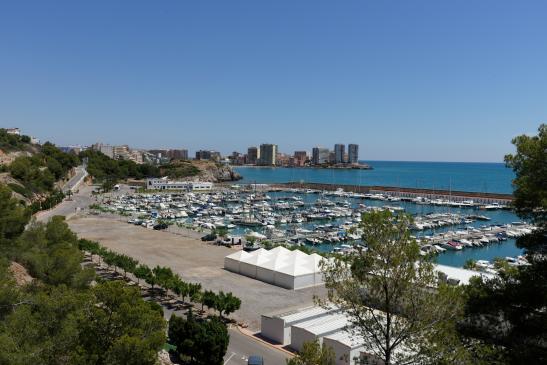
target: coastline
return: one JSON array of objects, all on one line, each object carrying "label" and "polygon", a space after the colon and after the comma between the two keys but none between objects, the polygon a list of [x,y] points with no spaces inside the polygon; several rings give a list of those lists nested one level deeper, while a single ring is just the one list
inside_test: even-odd
[{"label": "coastline", "polygon": [[266,168],[273,169],[271,168],[280,169],[303,169],[322,170],[326,170],[330,169],[337,170],[373,170],[375,167],[365,164],[360,165],[346,166],[320,166],[322,165],[315,166],[272,166],[250,165],[230,165],[231,168]]}]

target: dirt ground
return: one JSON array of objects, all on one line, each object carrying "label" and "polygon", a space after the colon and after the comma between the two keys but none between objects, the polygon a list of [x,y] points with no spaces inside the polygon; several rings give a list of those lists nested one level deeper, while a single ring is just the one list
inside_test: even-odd
[{"label": "dirt ground", "polygon": [[295,291],[284,289],[224,270],[224,257],[234,252],[235,249],[210,245],[202,242],[198,239],[168,232],[161,232],[136,226],[111,218],[96,216],[81,216],[72,218],[68,222],[70,226],[80,237],[98,241],[104,246],[117,252],[126,254],[151,267],[158,265],[169,267],[186,281],[197,282],[201,283],[204,289],[219,291],[231,292],[242,300],[241,309],[233,315],[234,319],[247,323],[252,331],[260,330],[260,314],[290,310],[301,307],[312,305],[314,295],[322,297],[327,293],[324,287],[311,288]]}]

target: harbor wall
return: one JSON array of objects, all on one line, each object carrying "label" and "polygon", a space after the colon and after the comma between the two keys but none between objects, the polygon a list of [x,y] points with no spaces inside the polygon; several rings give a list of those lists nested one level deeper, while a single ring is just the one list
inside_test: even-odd
[{"label": "harbor wall", "polygon": [[286,183],[269,184],[272,186],[282,188],[294,188],[333,191],[340,188],[347,192],[379,194],[387,194],[404,198],[414,198],[419,196],[431,199],[449,199],[453,201],[473,200],[473,201],[486,204],[496,203],[505,204],[512,202],[513,196],[509,194],[473,192],[453,191],[434,189],[410,188],[399,187],[381,186],[347,185],[339,185],[316,183],[309,183],[290,182]]}]

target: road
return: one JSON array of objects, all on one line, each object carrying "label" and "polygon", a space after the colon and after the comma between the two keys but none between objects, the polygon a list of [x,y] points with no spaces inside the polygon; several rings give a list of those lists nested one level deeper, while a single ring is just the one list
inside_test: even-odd
[{"label": "road", "polygon": [[229,331],[230,337],[230,341],[226,355],[224,365],[246,365],[248,357],[251,355],[257,355],[263,357],[265,365],[283,365],[289,357],[289,355],[282,351],[269,346],[260,341],[241,333],[238,329],[230,328]]},{"label": "road", "polygon": [[88,174],[85,168],[86,167],[82,165],[75,167],[76,174],[75,172],[75,174],[65,185],[62,190],[65,194],[69,192],[70,191],[74,192],[75,189],[83,182],[85,178]]},{"label": "road", "polygon": [[36,220],[40,222],[46,222],[52,217],[56,215],[61,215],[67,217],[77,212],[78,210],[87,208],[90,205],[96,202],[95,198],[91,194],[94,188],[91,186],[85,185],[81,185],[77,193],[74,193],[71,197],[67,198],[60,203],[54,208],[46,211],[41,211],[35,214]]}]

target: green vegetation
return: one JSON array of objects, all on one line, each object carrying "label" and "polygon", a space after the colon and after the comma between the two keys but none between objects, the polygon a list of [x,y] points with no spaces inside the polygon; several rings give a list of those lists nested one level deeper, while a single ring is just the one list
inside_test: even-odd
[{"label": "green vegetation", "polygon": [[160,166],[160,169],[162,176],[168,176],[173,179],[195,176],[200,173],[200,169],[198,168],[189,161],[183,160],[176,160],[168,164]]},{"label": "green vegetation", "polygon": [[[98,244],[77,238],[61,217],[55,217],[46,224],[34,223],[23,232],[29,216],[23,206],[10,196],[10,190],[0,185],[0,364],[24,365],[29,364],[130,364],[155,365],[157,360],[157,354],[165,342],[165,322],[157,307],[143,301],[137,288],[127,288],[123,282],[104,282],[92,288],[88,285],[94,277],[94,272],[81,266],[83,255],[79,248],[100,248]],[[32,284],[17,284],[8,267],[11,260],[22,264],[35,279]],[[122,257],[120,265],[131,268],[134,261]]]},{"label": "green vegetation", "polygon": [[31,156],[22,156],[15,159],[9,166],[9,171],[12,177],[18,180],[24,186],[25,190],[24,196],[28,196],[32,193],[52,193],[55,188],[55,182],[65,177],[71,169],[79,164],[79,160],[77,156],[65,153],[56,148],[53,144],[47,142],[41,147],[41,151]]},{"label": "green vegetation", "polygon": [[65,285],[72,288],[86,288],[95,275],[92,269],[82,269],[81,264],[83,255],[78,246],[78,240],[76,236],[68,227],[64,221],[64,217],[55,216],[47,224],[35,223],[20,236],[10,247],[11,258],[24,265],[32,276],[47,284],[54,286]]},{"label": "green vegetation", "polygon": [[215,317],[201,320],[194,317],[192,311],[189,311],[186,319],[180,317],[172,316],[169,322],[169,342],[176,346],[176,352],[181,360],[186,364],[199,365],[222,365],[229,341],[229,337],[226,325]]},{"label": "green vegetation", "polygon": [[20,136],[7,133],[6,129],[0,129],[0,149],[6,152],[20,151],[29,149],[31,140],[29,136]]},{"label": "green vegetation", "polygon": [[462,312],[461,293],[459,288],[450,286],[437,279],[432,263],[420,255],[419,245],[411,237],[409,228],[412,218],[403,214],[395,216],[388,211],[364,214],[360,226],[363,231],[363,240],[367,245],[367,250],[359,249],[332,261],[323,260],[322,264],[329,301],[346,309],[357,335],[361,335],[372,354],[383,361],[386,365],[403,363],[407,364],[426,363],[457,363],[463,361],[464,352],[457,336],[455,324]]},{"label": "green vegetation", "polygon": [[165,291],[170,290],[181,297],[184,302],[188,296],[192,301],[202,304],[210,309],[217,310],[221,318],[234,312],[240,308],[241,300],[233,295],[231,292],[227,293],[221,291],[217,294],[211,291],[202,291],[201,284],[185,282],[169,268],[157,266],[151,269],[149,267],[126,255],[120,254],[106,249],[96,242],[82,239],[78,241],[78,245],[79,249],[102,258],[109,267],[120,268],[126,277],[127,273],[132,273],[139,281],[143,280],[153,288],[158,286]]},{"label": "green vegetation", "polygon": [[176,346],[180,358],[190,364],[221,364],[229,341],[226,325],[222,322],[223,316],[227,316],[240,308],[241,300],[230,293],[206,291],[202,291],[201,284],[185,282],[169,268],[157,266],[152,269],[125,255],[109,251],[96,242],[85,240],[78,240],[80,249],[103,258],[105,263],[110,266],[117,267],[124,271],[124,276],[130,272],[136,276],[139,281],[143,280],[153,288],[158,286],[166,292],[170,290],[181,298],[184,303],[189,299],[204,306],[218,311],[220,317],[201,320],[194,319],[191,310],[186,319],[172,316],[169,327],[169,342]]},{"label": "green vegetation", "polygon": [[149,164],[138,164],[129,160],[116,160],[112,159],[98,151],[89,149],[80,153],[79,157],[82,159],[87,158],[88,163],[87,170],[98,182],[103,182],[105,190],[110,190],[117,181],[130,178],[141,179],[147,177],[155,177],[160,175],[160,170],[156,167]]},{"label": "green vegetation", "polygon": [[475,346],[474,357],[475,363],[521,364],[525,363],[534,364],[547,363],[547,274],[547,219],[547,125],[541,125],[536,136],[519,136],[512,141],[516,148],[516,153],[505,157],[506,164],[513,169],[516,175],[514,197],[514,206],[517,213],[523,218],[532,220],[539,228],[531,234],[521,237],[517,241],[517,245],[525,250],[529,265],[510,268],[499,260],[496,264],[502,269],[498,277],[490,280],[475,279],[466,289],[465,320],[460,323],[459,327],[461,335],[469,339],[469,344]]},{"label": "green vegetation", "polygon": [[13,239],[17,237],[22,233],[27,222],[28,222],[29,216],[28,212],[16,199],[12,198],[12,194],[9,188],[4,185],[0,184],[0,245],[4,245],[8,243]]},{"label": "green vegetation", "polygon": [[[335,365],[335,354],[332,348],[325,346],[321,346],[317,340],[311,342],[305,342],[301,351],[296,354],[297,355],[287,361],[287,365]],[[351,361],[347,363],[353,363],[353,359],[347,359]]]},{"label": "green vegetation", "polygon": [[8,183],[7,185],[12,191],[21,195],[26,198],[30,199],[33,197],[33,193],[30,190],[23,186],[15,183]]},{"label": "green vegetation", "polygon": [[473,259],[468,259],[464,264],[463,268],[465,269],[472,270],[477,270],[477,261]]}]

